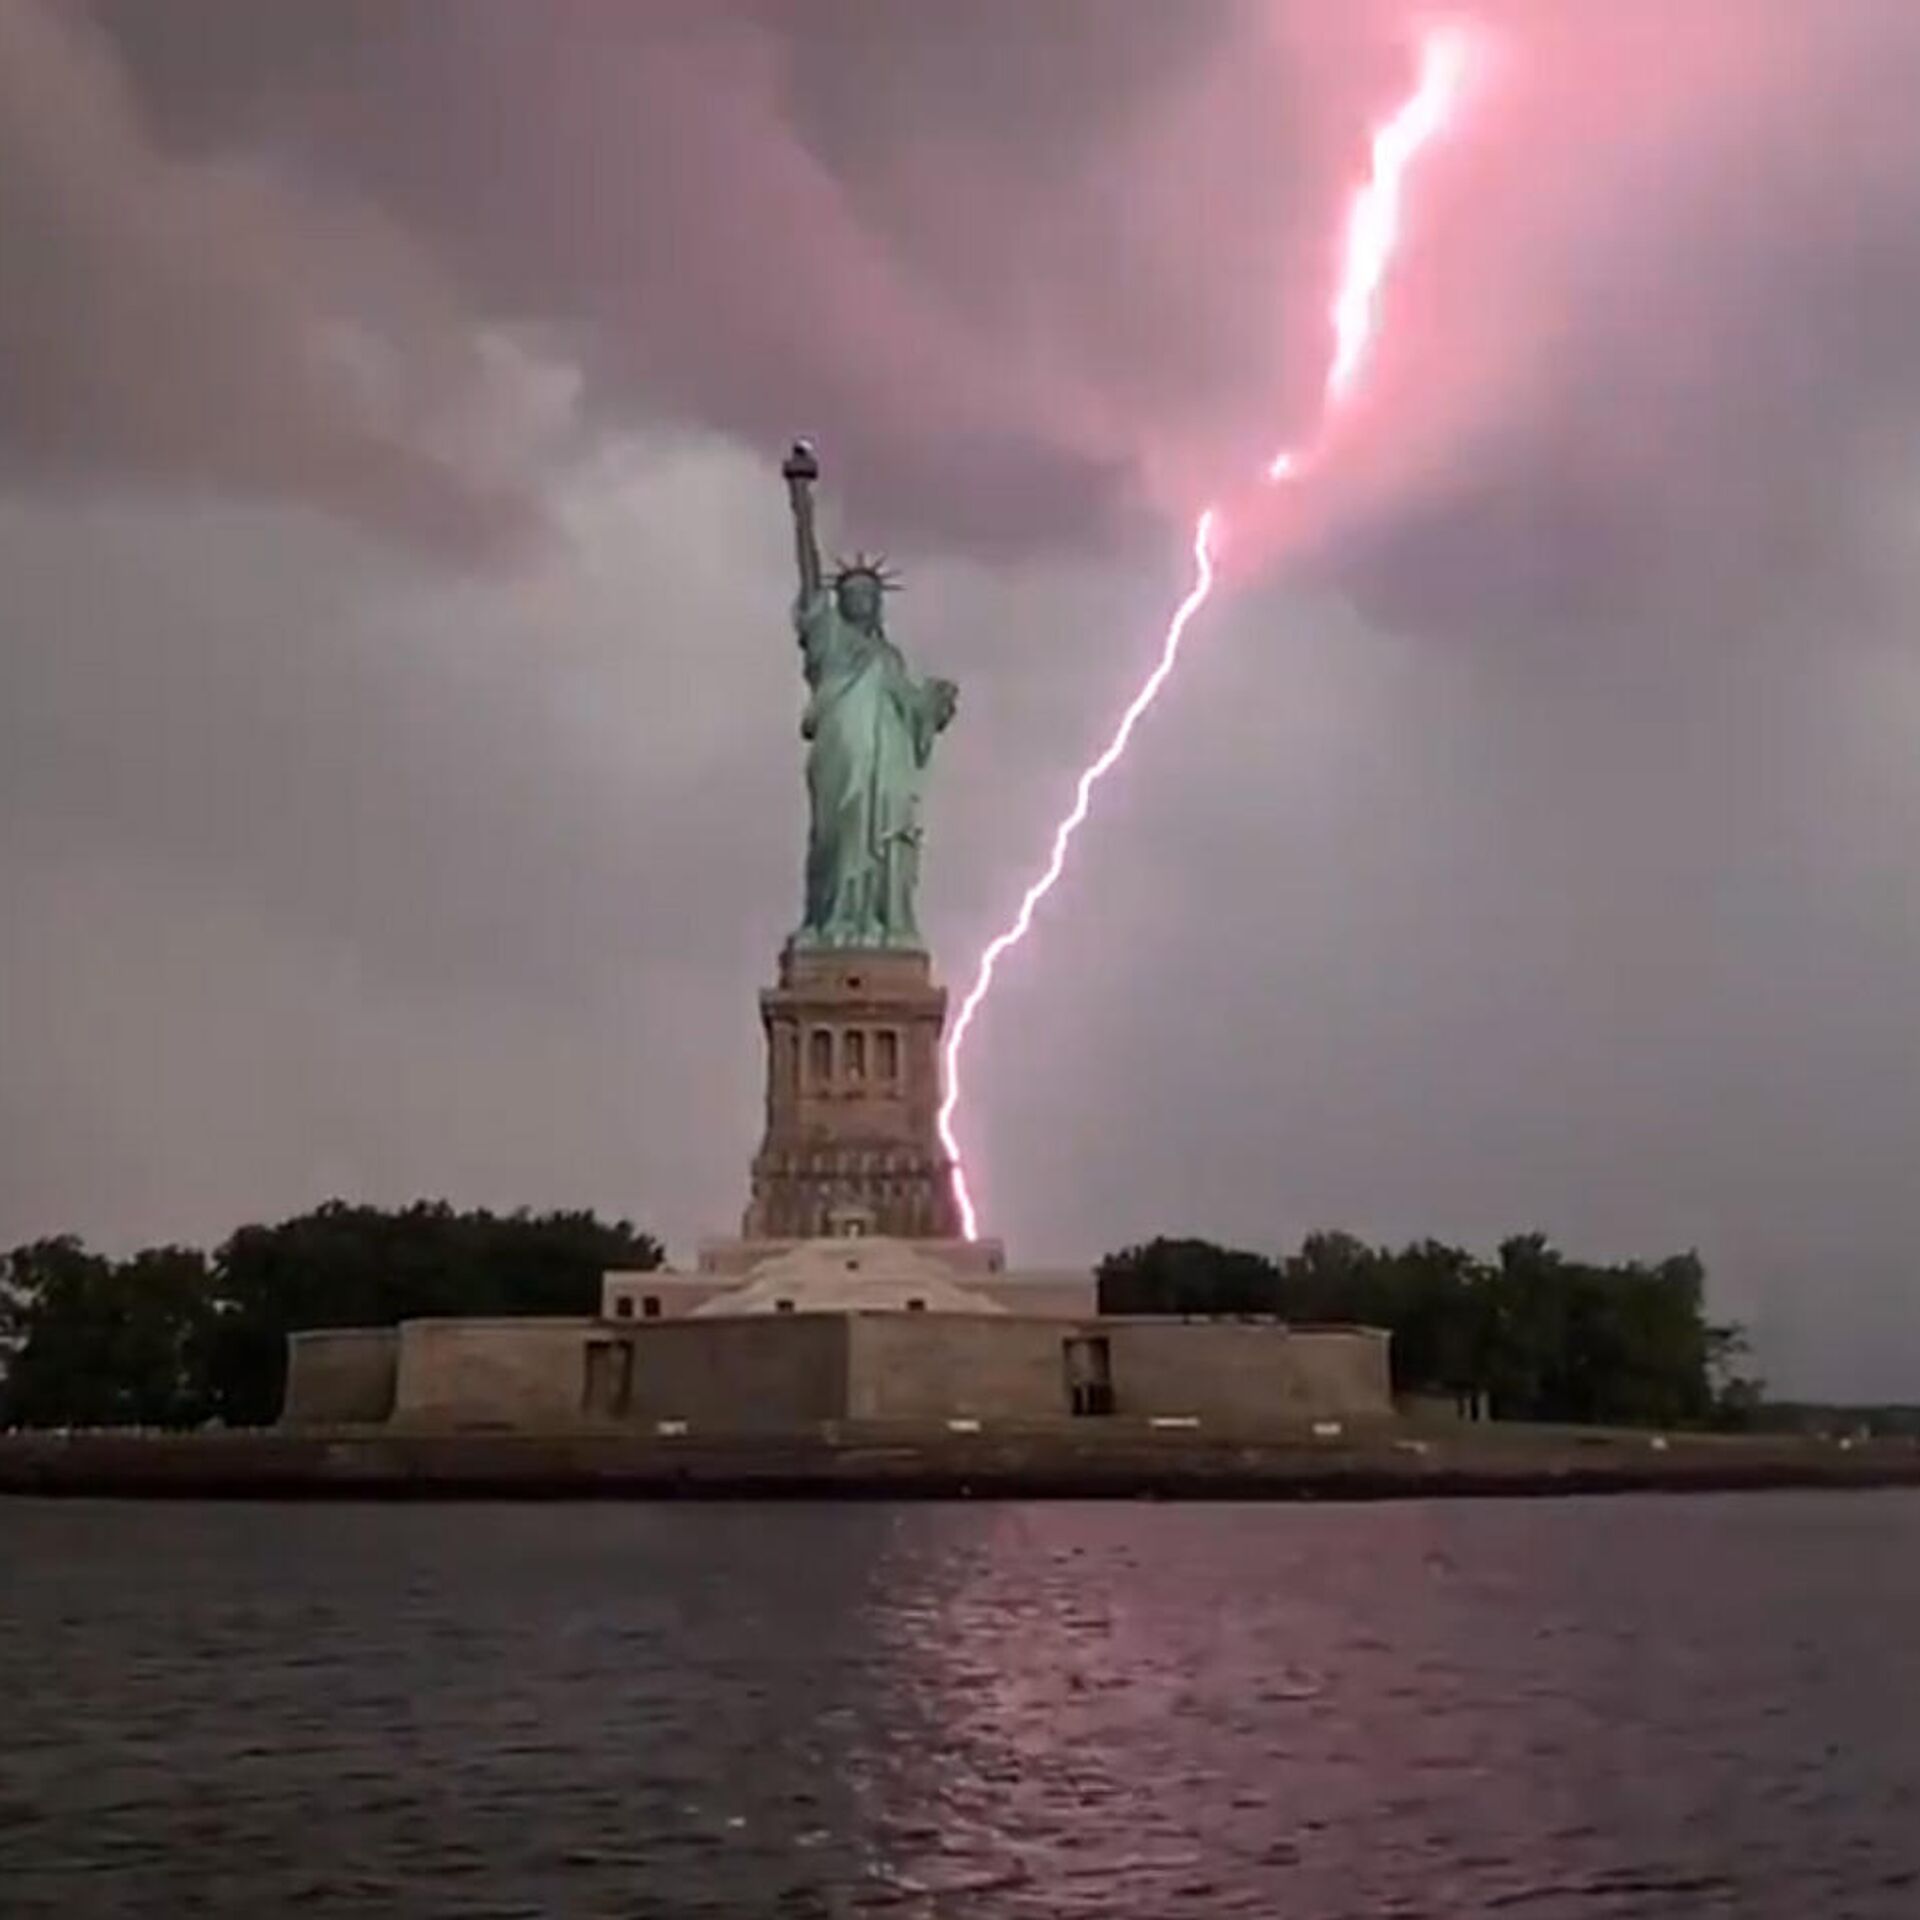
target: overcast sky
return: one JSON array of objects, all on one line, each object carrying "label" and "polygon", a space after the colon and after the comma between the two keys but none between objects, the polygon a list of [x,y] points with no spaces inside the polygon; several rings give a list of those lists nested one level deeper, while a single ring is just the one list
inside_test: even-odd
[{"label": "overcast sky", "polygon": [[[0,1243],[71,1229],[106,1247],[219,1234],[335,1196],[602,1208],[690,1244],[736,1226],[760,1109],[756,995],[797,912],[803,815],[781,447],[798,430],[821,442],[832,536],[890,550],[909,580],[894,625],[915,664],[963,687],[932,790],[922,915],[952,985],[1004,920],[1183,588],[1187,519],[1312,414],[1339,223],[1374,121],[1409,83],[1412,11],[1387,1],[1102,0],[667,0],[0,0]],[[1338,457],[1282,518],[1238,525],[1233,573],[979,1028],[963,1122],[986,1222],[1021,1261],[1074,1262],[1159,1230],[1279,1247],[1318,1225],[1481,1243],[1527,1227],[1607,1257],[1699,1247],[1778,1385],[1833,1395],[1920,1393],[1920,1018],[1920,8],[1901,0],[1462,0],[1489,50],[1468,122],[1416,179],[1380,350]]]}]

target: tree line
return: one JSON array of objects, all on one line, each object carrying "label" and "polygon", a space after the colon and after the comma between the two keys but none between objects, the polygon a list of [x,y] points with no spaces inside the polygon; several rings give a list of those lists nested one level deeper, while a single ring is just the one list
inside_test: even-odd
[{"label": "tree line", "polygon": [[1295,1322],[1361,1323],[1389,1329],[1395,1391],[1472,1397],[1496,1419],[1579,1424],[1736,1427],[1754,1424],[1760,1388],[1738,1372],[1747,1347],[1739,1329],[1708,1320],[1703,1263],[1690,1251],[1653,1263],[1596,1264],[1568,1258],[1538,1234],[1508,1238],[1491,1261],[1431,1239],[1391,1251],[1340,1232],[1322,1232],[1282,1259],[1192,1239],[1159,1239],[1110,1255],[1099,1267],[1100,1310],[1110,1314],[1274,1315]]},{"label": "tree line", "polygon": [[[662,1262],[660,1243],[631,1225],[580,1212],[491,1214],[422,1201],[395,1212],[337,1202],[277,1224],[243,1226],[212,1251],[163,1245],[114,1260],[70,1236],[39,1241],[0,1257],[0,1426],[259,1426],[278,1417],[289,1333],[310,1327],[390,1325],[409,1317],[594,1314],[606,1268],[652,1269]],[[1738,1373],[1745,1346],[1738,1330],[1708,1320],[1703,1265],[1691,1252],[1656,1262],[1601,1265],[1570,1259],[1538,1235],[1509,1238],[1491,1260],[1430,1240],[1391,1251],[1341,1233],[1316,1233],[1284,1259],[1195,1239],[1159,1239],[1109,1255],[1098,1268],[1101,1312],[1113,1314],[1271,1315],[1297,1322],[1359,1322],[1389,1329],[1396,1391],[1475,1397],[1495,1418],[1587,1424],[1754,1425],[1761,1416],[1758,1387]]]},{"label": "tree line", "polygon": [[287,1333],[311,1327],[392,1325],[405,1318],[466,1315],[581,1315],[597,1313],[603,1269],[658,1267],[660,1244],[625,1221],[605,1223],[589,1212],[494,1214],[425,1201],[394,1211],[335,1202],[277,1224],[243,1226],[212,1251],[165,1245],[113,1260],[70,1236],[41,1240],[0,1256],[0,1426],[265,1426],[278,1416],[284,1383]]}]

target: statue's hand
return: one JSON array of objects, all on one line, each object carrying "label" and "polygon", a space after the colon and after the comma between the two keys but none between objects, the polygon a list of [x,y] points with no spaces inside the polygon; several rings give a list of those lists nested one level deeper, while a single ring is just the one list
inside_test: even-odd
[{"label": "statue's hand", "polygon": [[957,708],[958,688],[954,682],[943,679],[934,679],[929,682],[929,692],[932,700],[934,723],[937,730],[945,728],[950,722]]}]

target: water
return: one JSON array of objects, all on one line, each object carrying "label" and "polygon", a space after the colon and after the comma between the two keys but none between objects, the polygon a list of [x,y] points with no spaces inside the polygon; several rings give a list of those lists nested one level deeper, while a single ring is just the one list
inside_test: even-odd
[{"label": "water", "polygon": [[1818,1920],[1920,1913],[1920,1495],[1893,1493],[1331,1507],[1012,1505],[333,1508],[0,1503],[0,1911],[7,1915],[174,1915],[1099,1916],[1101,1920],[1513,1913],[1525,1920],[1712,1914]]}]

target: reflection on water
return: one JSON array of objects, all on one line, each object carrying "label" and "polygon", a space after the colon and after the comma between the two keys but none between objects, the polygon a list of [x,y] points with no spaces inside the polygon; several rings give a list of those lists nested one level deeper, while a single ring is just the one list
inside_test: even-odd
[{"label": "reflection on water", "polygon": [[1898,1916],[1920,1914],[1920,1496],[1903,1493],[1359,1507],[973,1506],[344,1508],[0,1504],[0,1909],[10,1915],[179,1913],[1092,1916],[1469,1914]]}]

